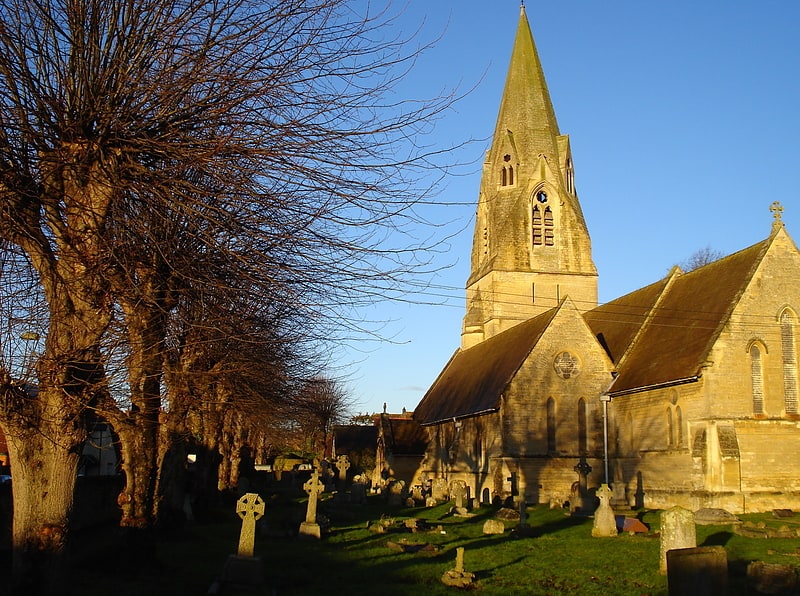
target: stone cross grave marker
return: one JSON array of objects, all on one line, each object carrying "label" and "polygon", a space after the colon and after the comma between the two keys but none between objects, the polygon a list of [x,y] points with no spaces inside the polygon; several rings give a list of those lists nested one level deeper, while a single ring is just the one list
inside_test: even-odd
[{"label": "stone cross grave marker", "polygon": [[253,557],[256,523],[263,515],[265,510],[265,503],[257,493],[247,493],[237,501],[236,512],[242,520],[242,525],[238,549],[238,555],[241,557]]},{"label": "stone cross grave marker", "polygon": [[592,532],[592,536],[597,537],[608,537],[617,536],[618,532],[616,524],[616,518],[610,503],[613,493],[609,486],[605,483],[597,490],[596,495],[600,501],[600,505],[595,512]]},{"label": "stone cross grave marker", "polygon": [[342,487],[343,487],[346,481],[347,475],[347,471],[351,464],[347,455],[344,454],[337,457],[336,466],[339,471],[339,481]]},{"label": "stone cross grave marker", "polygon": [[304,483],[303,488],[305,492],[309,495],[307,508],[306,521],[308,523],[316,523],[316,514],[318,498],[319,494],[324,492],[324,486],[320,481],[320,474],[318,469],[314,468],[310,479]]}]

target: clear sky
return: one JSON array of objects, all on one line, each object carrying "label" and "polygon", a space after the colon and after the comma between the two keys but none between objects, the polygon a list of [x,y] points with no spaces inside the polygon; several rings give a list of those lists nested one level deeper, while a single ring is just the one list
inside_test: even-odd
[{"label": "clear sky", "polygon": [[[562,134],[570,135],[578,194],[589,228],[602,303],[660,279],[674,265],[706,247],[728,255],[768,237],[771,225],[770,203],[780,201],[784,207],[783,219],[795,242],[800,242],[800,3],[795,0],[669,0],[578,0],[546,2],[527,1],[526,9]],[[414,96],[425,97],[445,87],[476,88],[437,124],[436,135],[442,146],[467,137],[488,139],[471,145],[461,158],[475,162],[464,173],[447,179],[438,200],[448,204],[434,215],[441,218],[443,235],[458,229],[446,254],[436,255],[437,264],[453,264],[437,276],[424,304],[382,304],[366,316],[390,321],[381,332],[393,341],[363,345],[342,357],[350,378],[348,385],[360,411],[413,409],[459,345],[481,161],[492,134],[519,15],[520,0],[410,0],[398,25],[410,32],[422,23],[422,38],[443,37],[419,62],[406,83]]]}]

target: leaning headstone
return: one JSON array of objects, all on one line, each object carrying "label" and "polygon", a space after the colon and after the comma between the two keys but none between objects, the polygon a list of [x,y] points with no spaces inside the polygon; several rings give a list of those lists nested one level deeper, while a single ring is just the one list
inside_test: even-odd
[{"label": "leaning headstone", "polygon": [[475,577],[473,573],[464,570],[464,548],[459,546],[456,550],[456,567],[445,572],[440,580],[447,585],[460,588],[469,588],[473,586],[475,582]]},{"label": "leaning headstone", "polygon": [[600,501],[600,503],[594,514],[592,537],[610,537],[617,536],[618,532],[617,529],[616,518],[610,504],[610,500],[613,493],[607,484],[602,484],[596,494]]},{"label": "leaning headstone", "polygon": [[220,584],[239,584],[251,586],[257,586],[263,583],[263,566],[260,558],[254,556],[254,545],[257,520],[263,516],[265,508],[264,502],[257,493],[247,493],[237,501],[236,512],[242,520],[238,550],[236,555],[230,555],[226,561],[220,580],[211,586],[210,592],[215,593],[221,588]]},{"label": "leaning headstone", "polygon": [[706,546],[702,547],[670,549],[667,553],[667,570],[668,592],[670,596],[713,596],[727,594],[728,586],[728,578],[727,555],[724,546]]},{"label": "leaning headstone", "polygon": [[483,534],[487,535],[491,535],[502,534],[505,532],[505,526],[502,521],[495,519],[489,519],[484,522],[483,528]]},{"label": "leaning headstone", "polygon": [[661,513],[660,522],[660,573],[667,574],[667,552],[674,549],[693,548],[697,546],[696,537],[696,528],[694,518],[694,513],[681,507],[676,506]]},{"label": "leaning headstone", "polygon": [[311,478],[302,486],[308,495],[308,500],[306,517],[305,521],[301,523],[299,533],[301,537],[306,536],[308,537],[321,538],[321,530],[320,526],[317,522],[317,511],[318,497],[320,493],[324,492],[324,485],[320,480],[320,474],[318,469],[314,468]]}]

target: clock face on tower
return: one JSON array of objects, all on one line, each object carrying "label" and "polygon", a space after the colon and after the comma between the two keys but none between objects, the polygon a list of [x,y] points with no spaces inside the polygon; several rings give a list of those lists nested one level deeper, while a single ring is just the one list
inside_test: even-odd
[{"label": "clock face on tower", "polygon": [[536,200],[540,203],[546,203],[548,199],[546,193],[543,191],[538,191],[536,194]]}]

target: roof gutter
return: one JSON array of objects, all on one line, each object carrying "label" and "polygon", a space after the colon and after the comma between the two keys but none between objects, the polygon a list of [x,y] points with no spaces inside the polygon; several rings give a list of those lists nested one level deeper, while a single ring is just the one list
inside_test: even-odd
[{"label": "roof gutter", "polygon": [[463,415],[458,416],[451,416],[441,419],[428,422],[420,422],[420,426],[429,426],[457,420],[480,416],[485,414],[497,412],[501,408],[489,408],[481,411]]},{"label": "roof gutter", "polygon": [[694,375],[694,376],[673,380],[655,384],[618,391],[610,391],[606,393],[613,398],[653,390],[665,388],[694,382],[698,381],[701,375]]}]

